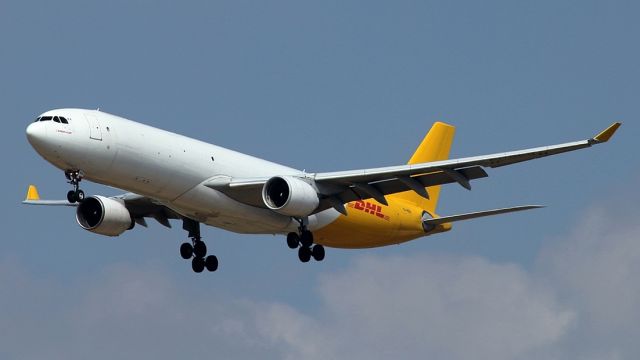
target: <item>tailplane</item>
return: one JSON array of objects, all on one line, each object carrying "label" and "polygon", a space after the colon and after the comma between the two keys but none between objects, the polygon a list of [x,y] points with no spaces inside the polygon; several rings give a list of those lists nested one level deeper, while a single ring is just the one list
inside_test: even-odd
[{"label": "tailplane", "polygon": [[450,216],[446,216],[437,218],[427,218],[423,219],[423,225],[425,228],[447,223],[466,220],[483,217],[496,215],[527,210],[540,208],[545,207],[540,205],[523,205],[525,206],[520,206],[490,210],[462,214]]},{"label": "tailplane", "polygon": [[[455,127],[451,125],[440,122],[436,122],[424,138],[410,159],[408,164],[412,164],[445,160],[449,158],[449,153],[453,140],[455,132]],[[414,190],[399,193],[392,196],[405,200],[414,204],[434,215],[438,201],[441,185],[431,186],[426,188],[429,199],[417,194]]]}]

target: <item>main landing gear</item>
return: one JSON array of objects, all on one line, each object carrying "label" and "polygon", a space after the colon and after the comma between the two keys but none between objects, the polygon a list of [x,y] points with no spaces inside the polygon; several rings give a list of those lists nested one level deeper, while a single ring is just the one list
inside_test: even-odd
[{"label": "main landing gear", "polygon": [[79,184],[82,179],[82,175],[81,171],[75,170],[73,171],[69,170],[64,172],[69,184],[71,184],[74,188],[74,190],[70,190],[67,194],[67,200],[71,203],[81,202],[84,200],[85,196],[84,192],[79,189]]},{"label": "main landing gear", "polygon": [[211,272],[216,271],[218,267],[218,258],[214,255],[207,256],[207,249],[206,244],[201,240],[199,222],[189,219],[183,219],[183,229],[188,231],[188,236],[191,240],[191,243],[187,242],[183,243],[180,247],[180,255],[184,260],[192,259],[192,270],[197,273],[201,273],[205,268]]},{"label": "main landing gear", "polygon": [[287,234],[287,244],[289,248],[294,249],[298,248],[298,257],[300,261],[304,263],[309,262],[312,257],[317,261],[322,261],[325,256],[325,251],[323,246],[319,244],[313,244],[313,233],[307,229],[303,221],[299,220],[300,223],[299,232],[291,232]]}]

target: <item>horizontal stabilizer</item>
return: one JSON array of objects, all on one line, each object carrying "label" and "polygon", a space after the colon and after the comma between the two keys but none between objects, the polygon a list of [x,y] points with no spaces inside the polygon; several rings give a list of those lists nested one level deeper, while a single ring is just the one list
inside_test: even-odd
[{"label": "horizontal stabilizer", "polygon": [[519,206],[507,208],[497,209],[477,212],[455,215],[423,220],[423,224],[429,226],[433,226],[445,223],[453,222],[488,216],[503,214],[513,212],[528,210],[533,209],[545,207],[538,205],[526,205],[524,206]]}]

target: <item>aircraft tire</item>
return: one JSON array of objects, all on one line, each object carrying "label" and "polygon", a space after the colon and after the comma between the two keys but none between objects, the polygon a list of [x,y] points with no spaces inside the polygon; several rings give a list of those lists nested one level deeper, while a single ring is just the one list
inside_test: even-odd
[{"label": "aircraft tire", "polygon": [[75,191],[75,195],[74,195],[77,202],[82,202],[84,200],[85,196],[85,195],[83,191],[78,189],[79,190]]},{"label": "aircraft tire", "polygon": [[300,241],[303,247],[310,247],[313,243],[313,235],[311,231],[307,230],[303,230],[300,236]]},{"label": "aircraft tire", "polygon": [[305,246],[303,246],[299,248],[298,253],[299,260],[304,263],[308,262],[310,259],[312,254],[310,248]]},{"label": "aircraft tire", "polygon": [[192,245],[190,243],[184,242],[180,247],[180,254],[182,258],[186,260],[191,258],[193,255],[194,250]]},{"label": "aircraft tire", "polygon": [[311,253],[315,261],[322,261],[325,257],[325,251],[323,246],[318,244],[317,244],[311,249]]},{"label": "aircraft tire", "polygon": [[207,250],[206,244],[202,241],[198,240],[199,241],[196,241],[193,247],[194,249],[194,253],[197,258],[203,258],[206,256]]},{"label": "aircraft tire", "polygon": [[211,256],[207,256],[205,260],[205,266],[208,271],[213,272],[217,270],[219,265],[217,257],[214,255],[209,255]]},{"label": "aircraft tire", "polygon": [[201,273],[204,270],[205,266],[205,261],[203,258],[199,257],[195,257],[192,261],[192,270],[197,273]]},{"label": "aircraft tire", "polygon": [[295,249],[299,246],[300,240],[300,238],[297,233],[293,232],[291,232],[287,234],[287,244],[290,249]]},{"label": "aircraft tire", "polygon": [[77,202],[75,194],[75,191],[71,190],[67,193],[67,199],[69,203],[73,203]]}]

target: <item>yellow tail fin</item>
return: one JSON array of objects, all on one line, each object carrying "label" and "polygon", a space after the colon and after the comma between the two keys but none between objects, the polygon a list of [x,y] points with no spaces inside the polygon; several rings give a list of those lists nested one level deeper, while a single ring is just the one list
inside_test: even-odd
[{"label": "yellow tail fin", "polygon": [[[408,162],[410,164],[436,161],[448,159],[455,132],[455,127],[441,122],[436,122],[424,138]],[[405,200],[414,204],[427,211],[431,214],[435,213],[440,191],[440,185],[434,186],[426,188],[430,199],[426,199],[412,191],[401,192],[392,196]]]}]

